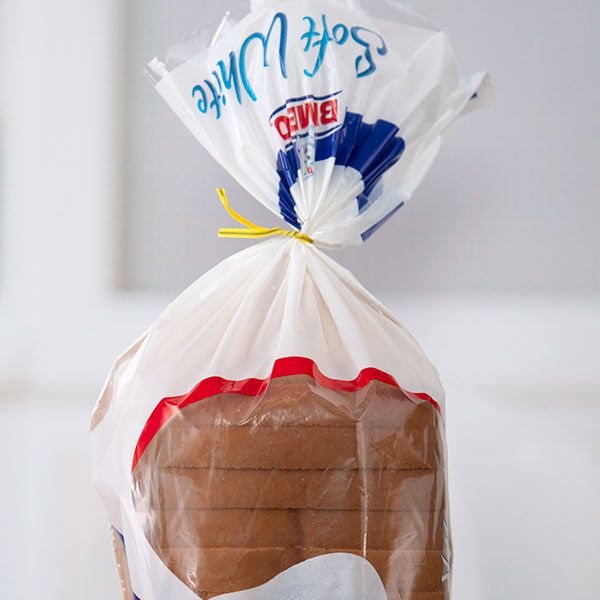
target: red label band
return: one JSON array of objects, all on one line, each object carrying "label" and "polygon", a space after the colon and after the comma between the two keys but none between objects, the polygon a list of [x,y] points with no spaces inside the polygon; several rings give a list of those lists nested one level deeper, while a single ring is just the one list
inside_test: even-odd
[{"label": "red label band", "polygon": [[353,381],[331,379],[323,375],[314,361],[303,357],[288,357],[276,360],[270,376],[265,379],[226,380],[220,377],[211,377],[202,381],[190,392],[181,396],[162,399],[153,411],[147,421],[138,440],[134,453],[132,467],[133,471],[146,448],[156,434],[174,415],[187,406],[218,394],[227,393],[236,393],[254,397],[260,395],[266,390],[270,380],[276,378],[295,375],[307,375],[313,377],[318,384],[327,389],[350,392],[360,390],[373,380],[391,385],[400,389],[411,399],[427,401],[441,414],[441,407],[435,400],[425,393],[412,393],[401,388],[394,378],[388,374],[375,368],[364,368]]}]

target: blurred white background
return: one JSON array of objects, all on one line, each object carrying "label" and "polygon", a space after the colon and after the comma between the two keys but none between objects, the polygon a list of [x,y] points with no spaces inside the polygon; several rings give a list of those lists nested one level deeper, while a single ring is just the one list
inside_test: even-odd
[{"label": "blurred white background", "polygon": [[[447,390],[450,481],[455,551],[454,599],[460,600],[589,600],[600,598],[600,582],[595,571],[600,561],[600,435],[600,209],[597,166],[600,155],[600,86],[598,79],[600,4],[591,0],[508,2],[414,0],[413,6],[447,29],[466,70],[488,69],[494,77],[498,100],[493,108],[468,115],[455,125],[435,166],[413,201],[364,246],[333,255],[398,314],[438,366]],[[228,5],[198,0],[0,0],[0,413],[4,484],[0,498],[3,538],[0,554],[0,598],[119,600],[104,512],[90,485],[86,423],[104,377],[117,353],[155,319],[161,308],[197,276],[248,242],[216,239],[217,227],[231,225],[213,190],[222,185],[238,210],[263,224],[274,220],[215,164],[169,110],[142,75],[146,61],[189,32],[217,20]],[[391,0],[369,1],[369,6],[386,17],[395,15]]]}]

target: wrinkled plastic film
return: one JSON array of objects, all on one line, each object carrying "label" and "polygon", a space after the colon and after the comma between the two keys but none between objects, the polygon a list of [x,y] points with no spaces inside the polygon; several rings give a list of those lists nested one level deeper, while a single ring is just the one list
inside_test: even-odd
[{"label": "wrinkled plastic film", "polygon": [[[241,12],[235,8],[220,22],[172,48],[164,59],[151,61],[150,70],[158,92],[215,159],[298,236],[279,236],[249,247],[216,266],[185,290],[114,364],[93,415],[91,433],[94,482],[109,516],[124,600],[206,600],[228,593],[227,600],[449,600],[452,556],[448,502],[443,389],[434,365],[397,318],[322,250],[364,243],[407,202],[435,159],[447,129],[458,116],[487,102],[490,82],[483,72],[464,79],[446,36],[409,11],[398,12],[398,23],[363,11],[355,0],[297,1],[255,0]],[[228,198],[233,209],[244,214],[236,199]],[[217,201],[214,192],[207,190],[208,201]]]},{"label": "wrinkled plastic film", "polygon": [[[147,65],[145,73],[152,83],[157,84],[163,76],[199,53],[204,52],[220,38],[237,25],[248,14],[249,0],[229,0],[221,18],[211,23],[205,23],[183,39],[171,45],[163,55],[156,58]],[[396,18],[406,24],[434,31],[442,31],[439,27],[424,15],[405,3],[394,0],[380,0],[369,3],[369,13],[376,17],[389,18],[390,8]],[[360,2],[352,0],[345,4],[355,12],[361,10]],[[260,8],[268,3],[255,2],[254,9]],[[270,3],[276,7],[278,3]]]},{"label": "wrinkled plastic film", "polygon": [[113,528],[111,528],[111,539],[120,588],[121,590],[122,600],[134,600],[129,572],[129,568],[123,537]]},{"label": "wrinkled plastic film", "polygon": [[397,23],[375,17],[340,0],[326,3],[307,0],[300,2],[258,2],[255,11],[237,23],[226,18],[208,46],[174,69],[156,58],[150,65],[157,89],[189,129],[219,163],[263,205],[325,249],[362,244],[409,200],[435,159],[444,133],[457,116],[489,98],[489,84],[484,72],[462,79],[456,58],[443,32],[413,24],[414,18]]},{"label": "wrinkled plastic film", "polygon": [[153,439],[133,471],[133,488],[137,513],[154,550],[176,575],[203,598],[260,586],[299,562],[329,553],[353,553],[368,560],[382,579],[388,598],[404,598],[415,592],[443,598],[447,592],[451,556],[447,514],[445,446],[441,416],[431,402],[410,400],[399,388],[373,381],[354,393],[321,387],[310,377],[301,375],[270,380],[264,393],[254,398],[239,394],[219,394],[184,407]]}]

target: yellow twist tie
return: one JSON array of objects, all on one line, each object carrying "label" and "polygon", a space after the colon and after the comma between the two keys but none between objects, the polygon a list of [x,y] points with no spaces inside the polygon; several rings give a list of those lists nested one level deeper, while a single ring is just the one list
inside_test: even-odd
[{"label": "yellow twist tie", "polygon": [[275,235],[282,235],[296,238],[306,243],[314,243],[312,238],[297,231],[286,230],[281,228],[266,228],[258,226],[241,216],[230,207],[224,189],[218,188],[217,192],[225,208],[231,217],[246,227],[246,229],[238,228],[221,228],[218,233],[218,237],[241,238],[260,238]]}]

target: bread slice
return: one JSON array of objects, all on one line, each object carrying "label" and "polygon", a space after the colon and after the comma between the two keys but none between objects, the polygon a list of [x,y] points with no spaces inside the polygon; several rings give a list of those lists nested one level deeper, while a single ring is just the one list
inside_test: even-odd
[{"label": "bread slice", "polygon": [[148,529],[152,531],[153,545],[162,549],[195,547],[199,548],[324,547],[347,548],[359,550],[365,547],[376,550],[417,550],[427,548],[443,551],[444,547],[443,513],[439,511],[373,511],[262,509],[207,509],[191,510],[164,509],[151,513],[155,520]]},{"label": "bread slice", "polygon": [[401,600],[417,593],[443,594],[414,600],[446,600],[445,561],[448,546],[446,520],[445,448],[441,418],[432,404],[412,401],[397,387],[373,381],[357,392],[340,392],[324,388],[305,375],[272,380],[264,393],[257,397],[222,393],[186,406],[167,422],[150,442],[133,471],[133,493],[137,511],[152,547],[177,577],[203,598],[262,585],[284,570],[306,559],[333,552],[347,552],[365,557],[376,568],[390,597]]},{"label": "bread slice", "polygon": [[[425,428],[367,427],[351,422],[346,425],[327,427],[300,425],[247,425],[223,427],[205,426],[195,426],[189,423],[172,425],[168,431],[182,443],[173,447],[172,451],[159,457],[157,466],[232,469],[269,469],[310,470],[343,469],[430,469],[434,467],[438,459],[436,446],[430,443],[429,437],[434,434]],[[253,446],[249,452],[248,443]]]},{"label": "bread slice", "polygon": [[150,510],[163,509],[190,510],[212,508],[277,508],[339,510],[432,510],[445,505],[445,475],[443,470],[413,469],[409,470],[325,469],[316,470],[240,469],[175,467],[144,470],[148,477],[142,477],[142,470],[136,471],[136,481],[146,505]]}]

